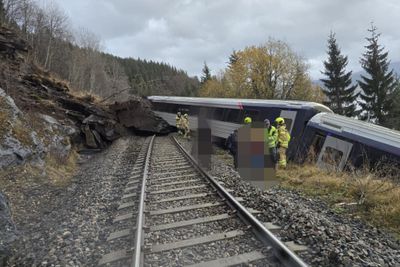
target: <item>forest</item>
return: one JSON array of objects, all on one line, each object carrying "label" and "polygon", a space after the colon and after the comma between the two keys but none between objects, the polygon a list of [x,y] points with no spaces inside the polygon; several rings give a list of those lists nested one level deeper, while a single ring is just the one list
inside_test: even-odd
[{"label": "forest", "polygon": [[142,96],[157,94],[170,95],[195,95],[200,83],[196,77],[189,77],[186,72],[164,63],[132,58],[122,58],[104,53],[101,38],[86,28],[73,29],[69,18],[63,10],[53,2],[49,1],[42,5],[32,0],[0,0],[0,22],[19,31],[22,38],[26,40],[30,48],[29,59],[45,70],[57,76],[56,78],[67,81],[72,91],[83,92],[112,100],[124,100],[132,94]]}]

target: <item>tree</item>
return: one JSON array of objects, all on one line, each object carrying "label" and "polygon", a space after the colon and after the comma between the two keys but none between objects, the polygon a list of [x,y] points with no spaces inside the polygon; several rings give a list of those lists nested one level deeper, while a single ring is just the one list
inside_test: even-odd
[{"label": "tree", "polygon": [[298,55],[284,42],[271,39],[264,44],[259,46],[250,46],[241,51],[237,51],[226,71],[226,78],[230,83],[229,94],[238,97],[262,98],[271,99],[294,99],[296,95],[303,95],[299,92],[309,89],[304,87],[311,84],[305,81],[310,81],[307,71],[308,67],[302,58]]},{"label": "tree", "polygon": [[388,120],[386,124],[386,126],[397,130],[400,130],[400,81],[398,78],[396,82],[396,87],[393,93],[393,107],[389,114],[388,115]]},{"label": "tree", "polygon": [[386,125],[387,116],[391,111],[393,107],[393,95],[396,85],[395,76],[394,78],[393,70],[389,71],[388,52],[384,52],[384,48],[378,44],[378,39],[380,35],[376,33],[377,28],[373,25],[371,25],[371,29],[367,30],[371,33],[371,37],[367,37],[368,45],[364,47],[367,49],[360,61],[361,65],[368,75],[368,76],[361,75],[361,79],[358,82],[362,90],[359,103],[363,110],[362,119],[366,120],[370,120],[378,124]]},{"label": "tree", "polygon": [[0,25],[2,25],[5,21],[5,12],[3,0],[0,0]]},{"label": "tree", "polygon": [[335,38],[335,34],[331,32],[328,41],[328,59],[322,63],[324,63],[325,70],[321,73],[328,77],[320,80],[323,82],[325,88],[322,90],[328,99],[324,104],[328,105],[335,113],[351,117],[357,115],[356,108],[356,100],[358,96],[355,92],[357,84],[351,86],[352,80],[351,81],[352,71],[346,72],[345,69],[348,63],[348,57],[342,55]]},{"label": "tree", "polygon": [[211,72],[209,68],[206,63],[207,62],[204,62],[204,66],[202,70],[203,74],[203,76],[201,78],[201,85],[204,85],[207,81],[211,80]]}]

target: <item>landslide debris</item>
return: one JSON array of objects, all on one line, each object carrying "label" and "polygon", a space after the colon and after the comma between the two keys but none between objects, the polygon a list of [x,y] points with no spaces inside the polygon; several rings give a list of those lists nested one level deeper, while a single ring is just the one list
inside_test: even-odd
[{"label": "landslide debris", "polygon": [[34,195],[44,195],[57,187],[68,186],[69,177],[73,176],[76,167],[77,155],[76,151],[99,150],[107,147],[115,140],[123,136],[137,132],[149,134],[163,134],[169,131],[168,126],[164,121],[156,116],[140,98],[135,98],[125,103],[116,103],[112,105],[101,103],[89,95],[79,94],[70,89],[68,84],[33,63],[31,59],[30,49],[25,41],[19,37],[16,32],[4,26],[0,26],[0,227],[0,266],[2,266],[9,256],[9,252],[17,232],[10,233],[9,229],[19,229],[13,224],[12,215],[18,211],[17,217],[21,223],[21,217],[27,216],[32,206],[40,205],[40,201],[36,202],[29,202]]}]

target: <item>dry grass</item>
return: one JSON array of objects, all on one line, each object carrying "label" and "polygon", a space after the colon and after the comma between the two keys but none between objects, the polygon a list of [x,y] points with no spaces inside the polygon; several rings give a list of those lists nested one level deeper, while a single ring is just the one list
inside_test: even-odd
[{"label": "dry grass", "polygon": [[9,122],[8,122],[10,114],[9,113],[6,107],[3,97],[0,97],[0,141],[3,139],[8,132],[9,128]]},{"label": "dry grass", "polygon": [[100,104],[102,103],[103,99],[103,98],[96,94],[82,91],[78,90],[72,90],[68,93],[70,94],[76,98],[82,101],[91,103]]},{"label": "dry grass", "polygon": [[[320,197],[328,201],[337,211],[346,212],[359,217],[372,224],[379,227],[384,227],[393,232],[400,238],[400,186],[391,179],[379,176],[366,170],[363,170],[352,173],[344,172],[330,172],[322,170],[311,164],[307,164],[303,166],[295,165],[290,165],[287,170],[278,170],[277,175],[282,181],[282,186],[291,189],[299,190],[307,195]],[[356,204],[350,209],[344,209],[340,208],[352,203]],[[344,204],[337,208],[339,203]]]},{"label": "dry grass", "polygon": [[57,186],[65,186],[70,182],[70,178],[74,175],[77,169],[77,160],[78,156],[77,151],[73,150],[65,157],[61,156],[60,154],[55,151],[50,151],[46,157],[45,161],[46,171],[51,182],[53,184]]},{"label": "dry grass", "polygon": [[26,125],[19,120],[17,120],[14,124],[12,129],[12,133],[15,138],[23,145],[27,147],[31,147],[33,145],[33,141],[30,135],[30,133],[32,130],[27,127],[26,126]]}]

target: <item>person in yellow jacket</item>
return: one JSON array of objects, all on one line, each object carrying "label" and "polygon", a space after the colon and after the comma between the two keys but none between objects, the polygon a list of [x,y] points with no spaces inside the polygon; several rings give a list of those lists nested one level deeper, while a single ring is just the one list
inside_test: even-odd
[{"label": "person in yellow jacket", "polygon": [[190,138],[190,130],[188,114],[186,112],[183,116],[182,123],[182,127],[184,134],[184,138]]},{"label": "person in yellow jacket", "polygon": [[275,164],[277,163],[277,153],[276,149],[278,138],[278,133],[277,129],[273,126],[271,124],[269,120],[265,118],[264,122],[265,126],[264,137],[264,141],[268,147],[272,162]]},{"label": "person in yellow jacket", "polygon": [[181,115],[181,112],[177,112],[176,119],[176,127],[178,130],[179,135],[182,135],[183,134],[182,129],[182,119],[183,119]]},{"label": "person in yellow jacket", "polygon": [[291,138],[289,133],[286,127],[284,119],[282,117],[278,117],[275,121],[277,125],[278,137],[277,141],[277,145],[279,156],[278,166],[281,168],[286,168],[287,163],[286,156],[286,152]]}]

